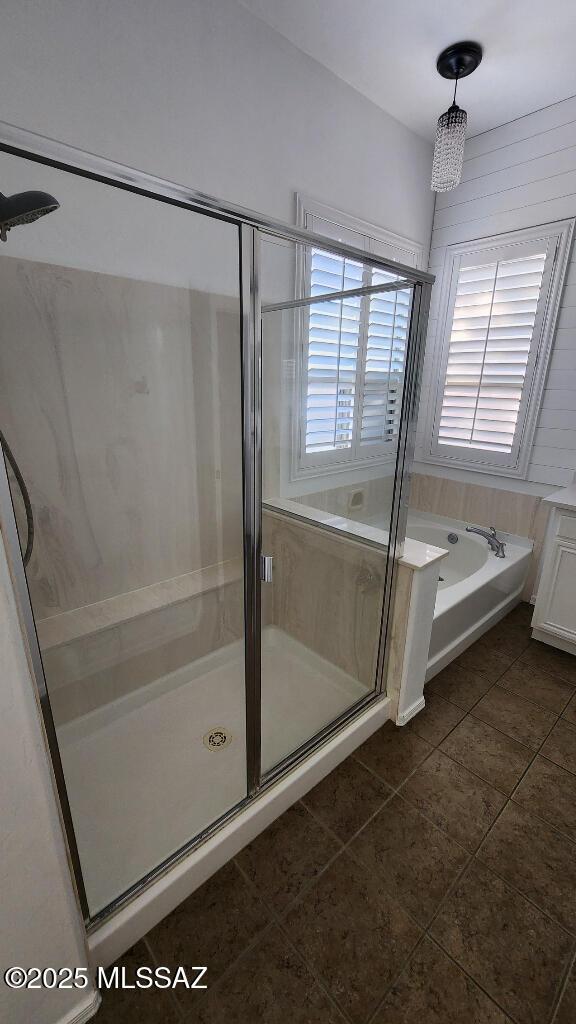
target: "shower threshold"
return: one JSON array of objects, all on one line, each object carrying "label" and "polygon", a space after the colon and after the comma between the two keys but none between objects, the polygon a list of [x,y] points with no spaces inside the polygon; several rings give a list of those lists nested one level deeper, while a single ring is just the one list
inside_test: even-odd
[{"label": "shower threshold", "polygon": [[[97,913],[246,796],[244,645],[238,640],[123,697],[59,727],[59,743],[90,908]],[[262,768],[267,771],[369,692],[369,688],[277,627],[268,625],[262,634]]]}]

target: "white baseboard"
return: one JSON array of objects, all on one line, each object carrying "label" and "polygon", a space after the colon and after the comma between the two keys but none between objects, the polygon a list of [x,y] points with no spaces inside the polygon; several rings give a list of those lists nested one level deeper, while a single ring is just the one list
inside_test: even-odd
[{"label": "white baseboard", "polygon": [[425,700],[424,696],[422,696],[411,705],[397,717],[396,724],[399,726],[403,726],[425,707]]},{"label": "white baseboard", "polygon": [[90,996],[88,1000],[80,1010],[76,1009],[71,1013],[61,1018],[58,1024],[83,1024],[93,1018],[100,1006],[101,998],[99,991],[94,991]]},{"label": "white baseboard", "polygon": [[576,646],[574,642],[557,634],[551,632],[534,626],[531,631],[532,638],[538,641],[542,642],[573,655],[576,653]]}]

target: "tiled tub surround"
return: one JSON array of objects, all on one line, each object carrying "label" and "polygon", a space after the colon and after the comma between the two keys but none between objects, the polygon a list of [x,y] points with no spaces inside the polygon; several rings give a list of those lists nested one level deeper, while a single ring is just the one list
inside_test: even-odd
[{"label": "tiled tub surround", "polygon": [[533,541],[533,554],[523,593],[523,599],[528,602],[533,598],[548,516],[548,509],[538,496],[477,484],[465,483],[440,476],[415,473],[411,476],[410,509],[419,512],[428,513],[471,523],[487,528],[494,526],[497,531],[510,533]]},{"label": "tiled tub surround", "polygon": [[159,1024],[282,1023],[309,1024],[463,1024],[571,1024],[576,1017],[576,712],[576,659],[548,648],[542,668],[542,645],[529,639],[531,609],[522,604],[427,686],[427,709],[401,730],[388,723],[143,938],[121,961],[130,973],[138,964],[207,964],[206,992],[118,991],[104,993],[98,1024]]}]

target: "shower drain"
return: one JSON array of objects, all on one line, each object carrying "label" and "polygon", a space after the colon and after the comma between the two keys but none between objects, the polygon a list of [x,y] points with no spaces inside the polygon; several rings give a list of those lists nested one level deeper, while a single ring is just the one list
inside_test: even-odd
[{"label": "shower drain", "polygon": [[204,745],[210,750],[214,751],[222,749],[230,744],[232,738],[228,731],[222,727],[214,727],[204,735],[203,740]]}]

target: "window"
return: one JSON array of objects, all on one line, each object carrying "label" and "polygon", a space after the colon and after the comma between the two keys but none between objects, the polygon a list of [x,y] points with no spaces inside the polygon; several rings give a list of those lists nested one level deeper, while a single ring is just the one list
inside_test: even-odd
[{"label": "window", "polygon": [[[299,344],[296,405],[298,412],[298,448],[295,475],[334,471],[378,459],[395,458],[404,374],[404,360],[411,305],[411,288],[392,291],[323,301],[302,309],[297,330]],[[421,260],[421,248],[311,201],[300,207],[300,223],[319,233],[350,242],[365,251],[385,255],[414,267]],[[317,295],[381,284],[396,280],[396,276],[319,249],[311,249],[302,269],[302,292]]]},{"label": "window", "polygon": [[491,472],[525,476],[542,391],[572,227],[571,221],[530,232],[521,232],[484,241],[481,245],[448,247],[445,274],[443,327],[436,366],[438,384],[434,398],[429,435],[431,460]]}]

